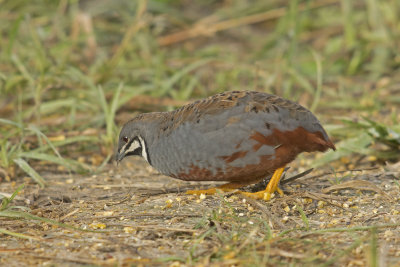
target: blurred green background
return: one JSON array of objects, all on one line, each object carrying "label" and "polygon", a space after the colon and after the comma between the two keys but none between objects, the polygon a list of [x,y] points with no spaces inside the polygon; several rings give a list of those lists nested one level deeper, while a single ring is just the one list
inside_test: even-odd
[{"label": "blurred green background", "polygon": [[119,127],[137,112],[172,110],[190,100],[229,90],[255,90],[269,92],[299,102],[317,114],[338,146],[338,153],[329,152],[314,162],[315,167],[341,158],[344,164],[358,164],[364,160],[370,165],[398,160],[400,139],[399,113],[400,95],[400,0],[329,0],[307,1],[258,0],[192,1],[185,0],[111,1],[84,1],[70,0],[52,1],[0,0],[0,180],[10,180],[24,172],[43,186],[42,170],[85,172],[98,172],[111,160]]}]

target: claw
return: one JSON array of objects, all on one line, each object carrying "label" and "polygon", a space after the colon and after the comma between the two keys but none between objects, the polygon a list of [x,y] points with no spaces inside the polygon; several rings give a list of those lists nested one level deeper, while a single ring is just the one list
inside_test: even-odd
[{"label": "claw", "polygon": [[284,195],[283,191],[278,187],[282,174],[284,170],[285,166],[283,166],[283,167],[276,170],[270,180],[265,190],[253,193],[245,192],[239,192],[242,194],[249,197],[256,199],[262,199],[266,201],[270,200],[273,193],[277,192],[282,196]]}]

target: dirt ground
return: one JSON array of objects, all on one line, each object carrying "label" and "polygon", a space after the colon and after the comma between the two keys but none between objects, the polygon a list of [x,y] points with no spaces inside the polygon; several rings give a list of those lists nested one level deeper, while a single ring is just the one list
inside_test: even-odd
[{"label": "dirt ground", "polygon": [[[276,196],[269,202],[254,200],[231,194],[201,197],[184,195],[185,190],[200,187],[209,187],[212,183],[189,183],[160,175],[139,158],[130,158],[117,168],[111,165],[104,172],[90,176],[48,173],[43,175],[50,184],[43,190],[28,179],[24,189],[12,205],[29,206],[32,214],[48,218],[89,231],[79,231],[30,220],[19,220],[0,217],[0,227],[32,237],[27,240],[0,233],[0,265],[5,266],[94,266],[145,266],[154,265],[177,266],[191,265],[206,266],[268,265],[285,264],[302,265],[365,266],[372,257],[377,257],[382,266],[400,266],[400,220],[399,187],[395,177],[399,174],[382,167],[372,167],[367,163],[362,167],[363,171],[351,171],[332,173],[331,169],[318,169],[302,177],[282,185],[285,196]],[[290,177],[306,169],[300,165],[305,161],[301,159],[293,163],[285,177]],[[0,183],[0,192],[12,193],[18,183]]]}]

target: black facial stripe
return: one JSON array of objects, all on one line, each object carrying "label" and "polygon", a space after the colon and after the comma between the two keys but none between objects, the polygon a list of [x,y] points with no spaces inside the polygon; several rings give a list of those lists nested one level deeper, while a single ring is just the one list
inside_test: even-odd
[{"label": "black facial stripe", "polygon": [[126,154],[125,157],[130,156],[136,156],[134,155],[138,156],[142,156],[141,150],[140,146],[139,148],[133,151]]}]

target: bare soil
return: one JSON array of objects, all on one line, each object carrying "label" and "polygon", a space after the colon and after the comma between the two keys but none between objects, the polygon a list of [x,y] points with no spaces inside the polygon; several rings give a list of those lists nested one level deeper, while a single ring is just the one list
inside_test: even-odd
[{"label": "bare soil", "polygon": [[[43,174],[49,185],[42,189],[28,179],[24,189],[12,205],[27,206],[33,214],[90,231],[79,231],[30,220],[0,217],[1,228],[31,236],[28,240],[0,233],[0,266],[31,266],[35,265],[78,266],[98,265],[103,266],[200,265],[204,266],[215,265],[268,265],[285,264],[302,265],[365,266],[372,257],[378,257],[383,266],[400,266],[400,220],[399,187],[395,177],[399,174],[389,168],[378,167],[372,168],[368,162],[358,168],[363,170],[332,173],[332,169],[319,169],[282,186],[285,193],[284,197],[276,196],[269,202],[245,198],[241,195],[225,194],[203,197],[184,195],[185,190],[200,187],[205,188],[216,184],[184,182],[160,175],[139,158],[131,158],[118,167],[110,165],[104,172],[89,176],[47,173]],[[0,183],[0,192],[12,193],[20,182]],[[298,165],[305,160],[297,160],[286,173],[287,178],[305,169]]]}]

